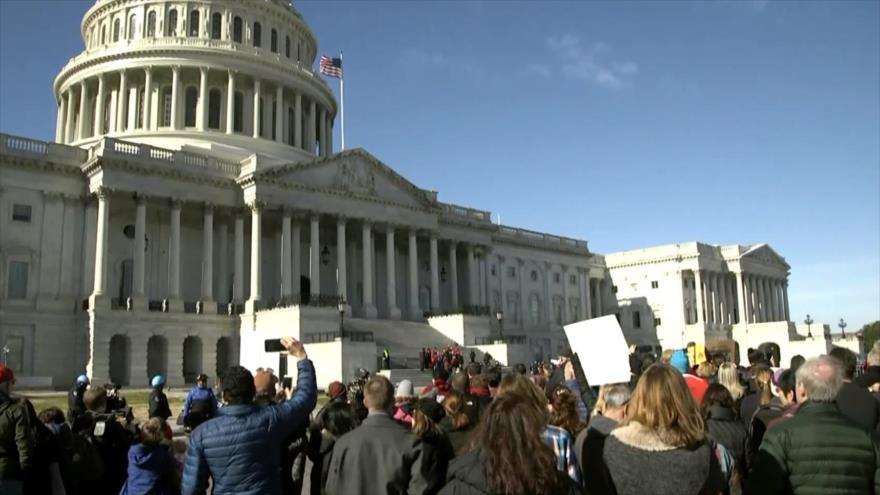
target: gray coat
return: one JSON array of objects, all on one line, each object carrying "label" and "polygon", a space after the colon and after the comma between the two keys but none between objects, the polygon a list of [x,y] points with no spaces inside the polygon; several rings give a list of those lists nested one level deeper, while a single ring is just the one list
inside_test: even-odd
[{"label": "gray coat", "polygon": [[431,487],[436,485],[438,480],[430,479],[434,476],[423,468],[423,457],[427,454],[418,438],[396,422],[386,413],[371,412],[359,427],[343,435],[336,441],[332,455],[326,488],[326,492],[331,495],[375,494],[403,494],[418,495],[428,492]]}]

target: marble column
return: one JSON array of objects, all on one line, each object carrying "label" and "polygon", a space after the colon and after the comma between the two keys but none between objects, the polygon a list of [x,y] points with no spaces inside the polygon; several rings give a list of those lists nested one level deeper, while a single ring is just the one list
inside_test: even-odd
[{"label": "marble column", "polygon": [[520,329],[524,330],[526,326],[526,316],[525,316],[527,305],[527,295],[525,289],[525,262],[522,258],[517,258],[517,271],[519,286],[520,302],[519,306],[520,306],[518,317],[519,317]]},{"label": "marble column", "polygon": [[374,303],[373,294],[373,254],[371,225],[369,221],[364,221],[362,225],[362,254],[363,258],[362,262],[363,272],[363,317],[373,319],[377,317],[377,310]]},{"label": "marble column", "polygon": [[451,310],[455,312],[460,311],[459,300],[457,261],[457,243],[451,240],[449,248],[450,274]]},{"label": "marble column", "polygon": [[473,244],[466,244],[466,251],[467,266],[468,278],[468,305],[475,306],[479,304],[477,293],[477,284],[476,277],[477,279],[475,256]]},{"label": "marble column", "polygon": [[252,136],[255,138],[260,138],[262,134],[261,129],[261,82],[259,79],[255,79],[253,93],[253,129]]},{"label": "marble column", "polygon": [[596,313],[596,317],[600,317],[603,316],[602,290],[603,279],[599,278],[600,279],[596,279],[596,294],[597,302]]},{"label": "marble column", "polygon": [[234,134],[235,105],[234,103],[235,89],[235,74],[231,69],[228,73],[227,94],[226,121],[226,134]]},{"label": "marble column", "polygon": [[347,219],[343,216],[338,216],[336,224],[337,255],[336,266],[336,270],[337,294],[340,300],[348,304],[350,301],[347,295],[347,284],[346,233]]},{"label": "marble column", "polygon": [[583,306],[583,319],[592,319],[591,287],[588,268],[580,270],[581,285],[583,292],[582,296]]},{"label": "marble column", "polygon": [[301,93],[296,93],[294,101],[294,123],[291,124],[294,125],[294,146],[302,149],[303,145],[302,110],[302,97]]},{"label": "marble column", "polygon": [[201,294],[200,303],[202,312],[209,314],[216,314],[216,302],[214,301],[213,288],[213,226],[214,210],[212,204],[206,204],[203,213],[203,232],[202,267]]},{"label": "marble column", "polygon": [[263,205],[255,200],[250,206],[251,210],[251,265],[250,296],[247,302],[247,313],[254,313],[258,308],[258,304],[262,297],[261,261],[262,239],[261,216]]},{"label": "marble column", "polygon": [[312,99],[309,104],[309,111],[307,117],[307,138],[305,148],[309,153],[315,153],[316,129],[316,102]]},{"label": "marble column", "polygon": [[774,307],[775,321],[783,321],[783,310],[781,300],[781,291],[780,282],[775,278],[772,283],[773,285],[773,302]]},{"label": "marble column", "polygon": [[123,69],[120,73],[120,81],[117,99],[118,108],[116,114],[115,132],[122,132],[126,131],[128,99],[127,76],[127,72]]},{"label": "marble column", "polygon": [[440,291],[439,268],[438,242],[436,234],[432,232],[429,238],[430,279],[430,288],[431,292],[430,297],[430,311],[436,313],[440,311]]},{"label": "marble column", "polygon": [[728,317],[729,309],[726,294],[727,294],[725,276],[723,272],[716,274],[717,282],[717,296],[719,300],[718,306],[720,309],[719,317],[717,319],[717,323],[722,324],[729,324],[729,315]]},{"label": "marble column", "polygon": [[282,279],[281,290],[281,299],[284,304],[290,303],[292,292],[291,245],[291,212],[289,208],[284,208],[282,212],[282,223],[281,227],[282,233],[282,237],[280,262]]},{"label": "marble column", "polygon": [[168,301],[168,311],[177,312],[183,311],[183,304],[181,300],[180,287],[180,228],[181,202],[173,198],[171,202],[170,223],[169,264]]},{"label": "marble column", "polygon": [[397,307],[396,288],[396,260],[395,233],[393,224],[386,226],[386,284],[388,307],[388,319],[397,320],[401,319],[401,310]]},{"label": "marble column", "polygon": [[497,255],[497,267],[498,288],[500,296],[500,300],[498,306],[494,308],[494,312],[500,311],[505,313],[506,307],[505,300],[506,302],[505,273],[504,267],[506,259],[503,255]]},{"label": "marble column", "polygon": [[561,267],[561,280],[563,287],[563,309],[562,313],[563,317],[563,324],[567,324],[573,320],[570,309],[569,296],[569,283],[567,271],[568,271],[568,266],[563,264]]},{"label": "marble column", "polygon": [[181,91],[180,76],[180,68],[177,66],[172,66],[172,90],[170,116],[170,127],[175,130],[180,129],[180,120],[178,115],[179,111],[179,103]]},{"label": "marble column", "polygon": [[145,78],[144,95],[142,117],[142,123],[141,123],[143,130],[151,130],[150,121],[151,123],[152,89],[152,69],[148,66],[145,70]]},{"label": "marble column", "polygon": [[772,297],[772,287],[770,277],[763,279],[765,303],[766,307],[765,313],[766,321],[770,322],[775,321],[773,298]]},{"label": "marble column", "polygon": [[784,313],[785,321],[791,321],[789,301],[788,294],[788,282],[786,278],[783,283],[783,289],[784,309]]},{"label": "marble column", "polygon": [[735,273],[736,279],[736,290],[738,306],[738,318],[736,324],[748,323],[747,296],[744,284],[745,283],[742,271],[738,271]]},{"label": "marble column", "polygon": [[478,253],[477,264],[478,272],[480,305],[485,307],[489,305],[488,301],[487,280],[486,252],[485,249],[480,249]]},{"label": "marble column", "polygon": [[292,260],[291,265],[291,272],[293,300],[295,304],[300,304],[302,300],[301,289],[301,282],[302,272],[301,261],[302,257],[301,252],[301,225],[299,216],[292,217],[291,240],[291,256]]},{"label": "marble column", "polygon": [[757,320],[760,324],[767,321],[766,306],[766,301],[763,281],[763,277],[757,277],[757,275],[754,279],[757,287],[757,311],[758,313]]},{"label": "marble column", "polygon": [[200,79],[199,94],[197,106],[197,131],[203,131],[207,128],[209,101],[208,103],[209,96],[207,83],[208,71],[207,67],[199,67]]},{"label": "marble column", "polygon": [[226,304],[230,302],[229,285],[229,259],[228,252],[229,248],[228,237],[228,221],[221,219],[218,225],[217,231],[218,239],[218,252],[216,264],[220,269],[216,286],[216,301]]},{"label": "marble column", "polygon": [[77,140],[81,140],[86,138],[88,126],[87,122],[88,110],[87,112],[88,104],[88,87],[86,82],[84,79],[80,84],[80,95],[79,116],[77,136]]},{"label": "marble column", "polygon": [[320,269],[321,261],[319,232],[320,226],[318,214],[313,214],[310,218],[310,269],[309,273],[310,281],[310,295],[317,298],[321,293]]},{"label": "marble column", "polygon": [[64,91],[59,98],[57,116],[55,142],[63,145],[66,141],[66,137],[64,134],[67,111],[67,91]]},{"label": "marble column", "polygon": [[233,256],[234,260],[233,283],[233,297],[232,302],[236,304],[242,303],[244,299],[244,219],[240,211],[237,210],[234,221],[234,239]]},{"label": "marble column", "polygon": [[99,136],[104,134],[104,122],[105,92],[105,78],[103,74],[98,76],[98,86],[95,105],[95,113],[93,121],[93,136]]},{"label": "marble column", "polygon": [[[142,194],[135,194],[136,207],[134,243],[133,250],[132,299],[138,302],[144,301],[145,289],[144,271],[145,269],[145,250],[146,244],[145,240],[146,216],[146,197]],[[137,309],[146,309],[139,306]]]},{"label": "marble column", "polygon": [[64,138],[62,142],[66,144],[73,141],[74,117],[75,114],[73,88],[69,88],[65,93],[66,108],[65,117],[65,121],[63,133]]},{"label": "marble column", "polygon": [[95,266],[94,289],[94,296],[101,296],[105,294],[106,290],[106,280],[108,253],[109,221],[110,191],[102,187],[96,191],[98,199],[98,212],[96,233]]},{"label": "marble column", "polygon": [[418,262],[417,245],[416,230],[410,230],[408,236],[408,258],[409,268],[408,272],[409,278],[409,313],[410,319],[419,320],[423,319],[423,314],[419,302],[418,273]]},{"label": "marble column", "polygon": [[283,88],[279,83],[276,88],[275,103],[276,114],[275,115],[275,141],[279,143],[284,143],[284,134],[283,123],[284,119]]},{"label": "marble column", "polygon": [[703,294],[704,294],[702,278],[700,269],[693,269],[694,277],[696,308],[697,317],[696,322],[697,324],[702,325],[705,323],[704,306]]}]

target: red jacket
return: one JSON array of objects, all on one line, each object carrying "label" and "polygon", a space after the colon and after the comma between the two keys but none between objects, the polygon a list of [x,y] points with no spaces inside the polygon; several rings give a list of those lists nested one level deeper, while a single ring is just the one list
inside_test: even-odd
[{"label": "red jacket", "polygon": [[688,373],[684,373],[683,376],[691,393],[698,405],[702,404],[703,398],[708,388],[709,382],[697,376]]}]

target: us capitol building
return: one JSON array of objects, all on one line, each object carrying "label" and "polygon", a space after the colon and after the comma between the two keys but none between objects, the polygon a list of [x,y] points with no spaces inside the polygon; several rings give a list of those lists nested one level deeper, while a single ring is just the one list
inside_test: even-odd
[{"label": "us capitol building", "polygon": [[[606,257],[590,252],[586,241],[494,224],[490,212],[443,202],[437,192],[419,188],[364,149],[334,150],[333,131],[337,121],[337,99],[316,71],[317,39],[298,12],[284,0],[98,0],[85,14],[80,27],[86,49],[66,63],[53,83],[58,112],[54,143],[0,134],[0,333],[9,363],[30,385],[63,387],[84,370],[98,383],[109,379],[131,386],[145,386],[152,374],[165,373],[171,385],[182,385],[203,371],[213,375],[233,363],[287,370],[285,358],[263,352],[263,340],[292,334],[306,342],[323,382],[350,377],[356,367],[377,368],[376,355],[389,348],[395,368],[415,367],[419,348],[457,343],[507,362],[526,362],[557,353],[565,344],[564,323],[616,314],[631,342],[680,347],[685,340],[746,339],[736,325],[782,320],[786,338],[802,339],[788,322],[786,262],[771,249],[726,249],[710,260],[712,247],[694,244],[688,265],[664,270],[663,286],[673,288],[659,315],[633,283],[615,283],[615,270],[629,270],[617,278],[647,279],[656,266],[643,259],[625,263],[626,253]],[[762,278],[740,277],[748,269]]]}]

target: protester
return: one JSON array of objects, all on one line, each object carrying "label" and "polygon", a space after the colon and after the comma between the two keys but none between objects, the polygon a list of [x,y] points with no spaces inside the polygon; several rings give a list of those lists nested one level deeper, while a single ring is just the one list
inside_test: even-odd
[{"label": "protester", "polygon": [[19,494],[24,493],[24,483],[33,466],[36,446],[36,440],[35,425],[26,400],[22,398],[16,398],[11,395],[15,378],[13,370],[4,365],[0,365],[0,493]]},{"label": "protester", "polygon": [[[118,494],[124,484],[127,477],[127,460],[129,448],[136,439],[132,431],[127,430],[111,415],[106,414],[106,405],[107,395],[103,387],[89,387],[83,396],[83,400],[86,410],[72,427],[73,434],[85,439],[95,446],[100,459],[100,466],[102,470],[98,479],[92,476],[85,480],[74,493]],[[78,451],[75,455],[81,455]]]},{"label": "protester", "polygon": [[839,409],[841,413],[866,429],[876,431],[880,428],[880,403],[864,388],[857,386],[853,382],[856,366],[857,356],[851,350],[840,347],[833,347],[828,355],[840,361],[843,374],[843,383],[836,400]]},{"label": "protester", "polygon": [[424,387],[420,395],[433,398],[441,403],[445,395],[449,390],[448,380],[449,378],[449,373],[444,367],[436,367],[434,370],[434,377],[431,384]]},{"label": "protester", "polygon": [[487,409],[477,433],[475,450],[454,460],[450,466],[446,484],[439,493],[443,495],[477,495],[484,494],[527,495],[549,495],[582,493],[578,485],[567,476],[556,469],[557,462],[553,452],[540,438],[547,425],[547,416],[545,411],[535,407],[530,399],[511,392],[505,394],[499,393]]},{"label": "protester", "polygon": [[718,461],[705,435],[705,426],[697,405],[684,379],[676,369],[668,365],[656,364],[643,372],[627,409],[627,417],[610,434],[605,444],[604,459],[610,473],[615,493],[622,495],[659,494],[680,495],[704,493],[717,494],[724,490],[724,483]]},{"label": "protester", "polygon": [[151,385],[152,389],[149,396],[149,418],[159,417],[165,422],[172,415],[166,394],[164,392],[164,387],[166,383],[165,376],[160,374],[154,376],[151,381]]},{"label": "protester", "polygon": [[38,419],[44,428],[37,435],[36,455],[35,465],[44,465],[46,469],[42,472],[32,472],[31,485],[25,488],[33,493],[45,493],[55,495],[64,495],[69,491],[66,487],[66,479],[69,474],[67,469],[69,462],[65,455],[63,447],[64,442],[69,440],[71,434],[69,425],[65,421],[64,411],[56,407],[51,407],[39,412]]},{"label": "protester", "polygon": [[717,377],[717,382],[727,388],[735,404],[735,411],[738,418],[739,412],[739,404],[745,393],[745,389],[740,382],[737,366],[733,363],[729,362],[725,362],[719,366]]},{"label": "protester", "polygon": [[[316,434],[313,426],[308,456],[312,463],[310,474],[310,495],[320,495],[324,493],[327,481],[333,449],[337,439],[357,426],[352,410],[344,401],[331,401],[321,412],[317,433]],[[313,449],[312,445],[317,445]]]},{"label": "protester", "polygon": [[85,407],[83,401],[84,394],[90,383],[89,378],[83,374],[78,376],[73,386],[68,394],[68,422],[73,424],[79,415],[85,411]]},{"label": "protester", "polygon": [[110,413],[124,410],[128,407],[126,399],[119,394],[122,386],[112,381],[105,384],[105,389],[107,392],[107,412]]},{"label": "protester", "polygon": [[717,383],[709,386],[703,400],[701,408],[703,417],[706,422],[708,436],[726,448],[731,454],[734,459],[740,477],[745,477],[748,468],[746,462],[747,431],[740,421],[736,417],[733,398],[727,388]]},{"label": "protester", "polygon": [[584,429],[586,425],[581,419],[578,409],[578,399],[573,392],[563,385],[559,385],[551,394],[549,398],[549,407],[550,413],[549,424],[564,429],[574,438]]},{"label": "protester", "polygon": [[[602,385],[596,405],[598,409],[590,419],[588,426],[577,435],[575,443],[575,452],[580,462],[584,484],[589,494],[609,494],[614,492],[609,472],[603,460],[604,448],[607,437],[611,432],[626,415],[626,407],[630,400],[632,393],[628,384]],[[643,371],[649,368],[642,368]]]},{"label": "protester", "polygon": [[867,367],[864,374],[853,381],[858,386],[868,389],[880,383],[880,347],[879,349],[876,343],[874,347],[867,355],[866,360]]},{"label": "protester", "polygon": [[182,415],[184,425],[192,429],[211,418],[215,415],[219,405],[213,391],[208,385],[208,376],[205,374],[199,374],[196,381],[196,386],[187,394]]},{"label": "protester", "polygon": [[473,431],[473,427],[477,424],[477,421],[469,412],[465,396],[455,391],[450,391],[443,400],[442,405],[446,414],[440,423],[441,428],[445,431],[452,446],[455,455],[460,455],[467,451]]},{"label": "protester", "polygon": [[[582,397],[582,391],[577,379],[575,365],[574,361],[570,361],[563,367],[564,385],[571,393],[575,401],[575,406],[581,422],[585,423],[588,419],[588,408]],[[572,435],[577,435],[573,431]]]},{"label": "protester", "polygon": [[411,429],[413,424],[413,415],[412,417],[413,404],[417,398],[413,390],[413,385],[410,380],[404,379],[399,382],[395,390],[393,419],[409,429]]},{"label": "protester", "polygon": [[289,355],[297,360],[297,386],[290,399],[281,404],[262,407],[253,404],[255,393],[254,377],[248,370],[239,366],[232,366],[223,377],[223,398],[227,405],[219,409],[216,417],[204,423],[192,433],[187,453],[183,479],[183,495],[203,494],[211,476],[214,495],[280,493],[280,456],[266,454],[280,451],[281,445],[294,430],[306,426],[310,413],[316,404],[317,394],[314,367],[308,359],[302,343],[290,337],[284,337],[280,340]]},{"label": "protester", "polygon": [[391,418],[394,390],[390,380],[378,374],[370,379],[364,388],[364,402],[369,412],[366,418],[359,427],[337,439],[333,451],[326,487],[327,492],[333,494],[366,493],[406,493],[418,495],[425,493],[437,482],[422,468],[425,458],[421,440]]},{"label": "protester", "polygon": [[703,397],[708,387],[708,381],[690,373],[690,364],[687,355],[684,350],[679,349],[674,352],[670,360],[670,365],[679,371],[682,375],[696,403],[701,403]]},{"label": "protester", "polygon": [[781,422],[794,416],[799,408],[800,404],[796,399],[796,374],[795,370],[789,369],[782,372],[780,377],[778,386],[779,392],[778,396],[784,408],[781,415],[769,421],[767,427],[768,429]]},{"label": "protester", "polygon": [[162,419],[157,417],[149,420],[140,427],[140,443],[131,446],[128,453],[128,477],[119,495],[139,495],[143,494],[158,495],[172,495],[180,492],[180,483],[178,467],[167,445],[163,445],[164,435],[166,427]]},{"label": "protester", "polygon": [[802,404],[796,414],[768,431],[755,460],[746,493],[757,495],[782,493],[805,494],[864,494],[880,492],[878,456],[880,449],[876,435],[851,421],[838,410],[835,403],[843,383],[843,373],[839,361],[829,356],[821,356],[806,361],[796,372],[796,387],[797,401]]},{"label": "protester", "polygon": [[469,377],[472,378],[482,373],[483,367],[481,363],[476,361],[472,361],[467,367],[466,371]]},{"label": "protester", "polygon": [[796,372],[799,367],[805,363],[806,359],[801,355],[800,354],[793,356],[790,360],[790,364],[789,368],[795,372]]},{"label": "protester", "polygon": [[448,464],[455,456],[455,451],[446,433],[439,425],[446,415],[442,406],[435,400],[428,398],[421,398],[414,403],[413,422],[412,432],[422,441],[424,459],[422,463],[422,470],[427,473],[433,484],[428,489],[428,493],[436,493],[445,482]]}]

